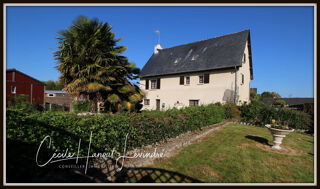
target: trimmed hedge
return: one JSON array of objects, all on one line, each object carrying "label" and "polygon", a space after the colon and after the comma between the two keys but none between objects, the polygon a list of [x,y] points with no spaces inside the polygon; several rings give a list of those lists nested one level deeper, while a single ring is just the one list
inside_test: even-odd
[{"label": "trimmed hedge", "polygon": [[242,121],[257,125],[263,126],[263,125],[271,123],[272,119],[284,121],[288,122],[289,126],[289,127],[297,129],[306,130],[310,132],[313,132],[313,125],[312,120],[310,115],[301,111],[293,110],[289,108],[284,107],[280,108],[281,107],[275,107],[268,105],[267,105],[260,101],[252,101],[252,103],[248,105],[244,105],[240,107],[241,113]]},{"label": "trimmed hedge", "polygon": [[17,110],[7,109],[7,139],[17,140],[26,143],[30,143],[39,145],[45,136],[49,135],[53,142],[50,150],[54,150],[62,151],[68,148],[68,152],[77,152],[78,142],[81,137],[81,145],[80,154],[86,153],[90,137],[90,132],[93,132],[91,147],[93,152],[107,152],[115,148],[116,151],[123,151],[126,134],[128,134],[127,146],[127,150],[146,145],[154,144],[161,141],[177,136],[188,131],[193,131],[215,123],[221,122],[224,118],[224,111],[223,107],[216,105],[209,105],[207,106],[190,107],[178,110],[174,109],[166,111],[147,111],[140,113],[122,113],[111,115],[106,114],[89,117],[78,117],[74,114],[69,114],[61,112],[38,112],[30,114]]}]

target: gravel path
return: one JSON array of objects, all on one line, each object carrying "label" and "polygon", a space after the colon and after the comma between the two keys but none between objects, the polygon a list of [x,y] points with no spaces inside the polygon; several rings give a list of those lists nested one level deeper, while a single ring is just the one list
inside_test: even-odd
[{"label": "gravel path", "polygon": [[[207,127],[202,130],[199,130],[182,134],[176,138],[172,138],[166,141],[153,146],[150,145],[142,148],[133,150],[128,152],[127,153],[128,156],[133,156],[135,152],[136,153],[141,153],[145,154],[149,153],[151,154],[156,151],[159,155],[162,151],[164,153],[164,157],[161,157],[164,158],[168,158],[173,156],[177,154],[182,148],[187,146],[193,143],[198,142],[204,137],[213,132],[233,122],[229,121],[228,122],[224,122],[212,125]],[[154,161],[161,158],[136,158],[132,159],[126,159],[124,166],[129,167],[144,167],[153,164]]]}]

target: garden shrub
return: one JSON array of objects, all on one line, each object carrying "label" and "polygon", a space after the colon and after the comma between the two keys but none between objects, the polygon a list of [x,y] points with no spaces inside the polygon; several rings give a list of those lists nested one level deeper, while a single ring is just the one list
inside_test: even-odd
[{"label": "garden shrub", "polygon": [[85,101],[81,102],[74,102],[73,105],[73,109],[75,113],[88,112],[92,111],[91,110],[91,106],[90,101]]},{"label": "garden shrub", "polygon": [[284,107],[286,104],[287,103],[283,100],[277,100],[273,102],[273,105],[280,106],[280,107]]},{"label": "garden shrub", "polygon": [[173,109],[166,111],[143,111],[142,113],[128,112],[117,113],[113,115],[104,114],[86,117],[78,117],[74,114],[61,112],[48,112],[26,113],[20,110],[7,109],[7,139],[19,141],[31,144],[35,144],[39,145],[45,136],[49,135],[53,141],[52,145],[50,150],[54,150],[62,151],[68,148],[69,151],[76,152],[79,140],[81,137],[81,147],[80,154],[86,152],[90,138],[90,132],[92,132],[92,139],[91,148],[99,152],[110,152],[114,147],[116,151],[123,151],[126,134],[128,134],[127,146],[127,150],[146,145],[154,144],[161,141],[177,136],[188,131],[193,131],[215,123],[221,122],[224,118],[224,110],[221,106],[215,105],[209,105],[207,106],[192,107],[181,109]]},{"label": "garden shrub", "polygon": [[232,119],[232,118],[236,119],[240,119],[240,115],[241,113],[236,104],[230,102],[226,102],[228,103],[224,104],[225,117],[227,119]]},{"label": "garden shrub", "polygon": [[7,101],[7,108],[20,110],[26,112],[30,113],[32,112],[39,111],[43,111],[43,107],[41,105],[35,104],[30,104],[28,101],[29,96],[24,94],[21,94],[17,95],[11,99]]},{"label": "garden shrub", "polygon": [[313,123],[310,115],[301,111],[293,110],[289,108],[285,107],[274,107],[263,103],[258,101],[252,101],[252,103],[250,104],[241,106],[241,113],[242,121],[253,124],[263,126],[270,123],[272,119],[279,120],[284,121],[282,122],[287,122],[291,128],[304,130],[308,130],[309,132],[313,132]]}]

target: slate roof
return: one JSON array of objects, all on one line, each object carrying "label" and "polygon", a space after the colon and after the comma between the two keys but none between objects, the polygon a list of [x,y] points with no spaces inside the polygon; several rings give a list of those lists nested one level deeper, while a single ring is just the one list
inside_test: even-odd
[{"label": "slate roof", "polygon": [[249,42],[249,59],[251,67],[251,80],[252,78],[252,66],[250,42],[250,30],[245,30],[240,32],[234,33],[200,41],[163,49],[160,49],[158,54],[153,54],[151,57],[142,69],[139,76],[144,77],[164,75],[200,71],[228,68],[242,65],[242,59],[247,39]]},{"label": "slate roof", "polygon": [[48,94],[57,94],[58,93],[65,94],[69,93],[67,91],[57,90],[45,90],[45,93]]},{"label": "slate roof", "polygon": [[283,100],[285,101],[287,105],[292,105],[308,103],[314,103],[314,98],[263,98],[262,101],[266,104],[273,104],[274,101],[279,100]]}]

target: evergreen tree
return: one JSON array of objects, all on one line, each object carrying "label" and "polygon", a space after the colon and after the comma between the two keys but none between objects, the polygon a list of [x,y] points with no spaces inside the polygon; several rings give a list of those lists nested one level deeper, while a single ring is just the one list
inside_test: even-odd
[{"label": "evergreen tree", "polygon": [[[129,81],[137,78],[140,71],[133,63],[128,62],[127,58],[121,55],[126,50],[126,46],[117,46],[117,44],[121,39],[115,39],[115,34],[111,31],[112,27],[107,22],[103,23],[96,19],[90,19],[81,15],[73,23],[70,27],[65,30],[58,32],[58,50],[54,54],[55,58],[58,62],[57,68],[61,74],[59,78],[65,86],[65,90],[75,95],[87,97],[91,103],[91,112],[95,112],[97,102],[106,100],[115,105],[119,105],[121,96],[114,92],[122,87],[129,86],[127,87],[134,86]],[[135,90],[130,90],[130,93],[125,94],[137,96],[131,99],[135,102],[142,100],[143,94],[139,88],[135,86]]]}]

